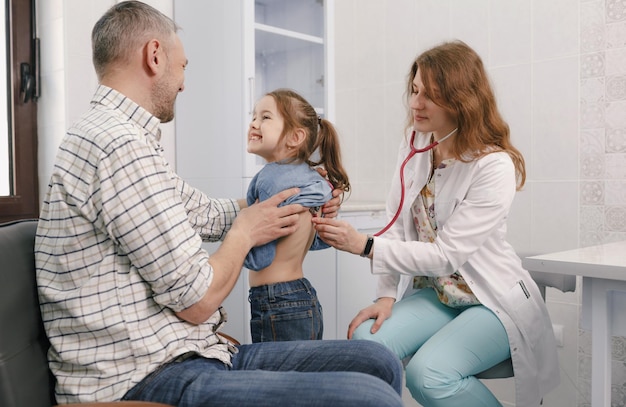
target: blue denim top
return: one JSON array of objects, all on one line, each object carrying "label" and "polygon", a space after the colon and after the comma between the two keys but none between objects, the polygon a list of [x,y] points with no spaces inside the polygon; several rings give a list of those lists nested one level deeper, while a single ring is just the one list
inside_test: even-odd
[{"label": "blue denim top", "polygon": [[[285,200],[279,206],[296,203],[311,208],[317,208],[321,206],[332,198],[332,188],[328,181],[306,163],[287,163],[273,162],[265,165],[253,178],[247,191],[247,202],[249,206],[257,201],[261,202],[281,191],[293,187],[300,187],[300,193]],[[243,265],[248,269],[258,271],[270,265],[275,257],[276,249],[276,240],[263,245],[255,247],[248,253]],[[317,234],[309,250],[318,250],[330,247],[319,238]]]}]

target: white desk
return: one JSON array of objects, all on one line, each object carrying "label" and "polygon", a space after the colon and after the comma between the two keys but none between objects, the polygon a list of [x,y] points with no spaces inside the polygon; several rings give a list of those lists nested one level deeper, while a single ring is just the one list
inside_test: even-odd
[{"label": "white desk", "polygon": [[583,276],[582,321],[583,328],[592,330],[592,383],[591,406],[596,407],[611,407],[611,338],[612,334],[626,336],[626,265],[626,241],[601,245],[523,258],[523,265],[527,270],[579,276]]}]

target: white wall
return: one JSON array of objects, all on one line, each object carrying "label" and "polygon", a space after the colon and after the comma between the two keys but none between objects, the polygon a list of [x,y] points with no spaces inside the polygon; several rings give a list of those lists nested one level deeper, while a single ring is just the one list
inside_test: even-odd
[{"label": "white wall", "polygon": [[[617,240],[626,240],[626,19],[620,0],[336,0],[335,29],[336,67],[336,123],[342,137],[343,151],[354,188],[351,201],[383,201],[386,195],[404,122],[403,89],[408,66],[419,52],[445,39],[460,38],[478,50],[490,72],[502,112],[511,127],[513,140],[528,160],[528,184],[517,198],[510,222],[510,240],[521,253],[540,253]],[[84,111],[97,84],[91,63],[90,30],[97,19],[115,0],[38,0],[38,34],[41,39],[42,67],[42,93],[39,103],[39,161],[41,193],[46,189],[55,152],[67,126]],[[562,385],[543,404],[548,407],[588,406],[589,402],[589,333],[578,329],[580,294],[548,293],[548,304],[554,323],[565,325],[565,347],[561,348]],[[626,383],[626,339],[614,338],[613,403],[624,404]],[[162,138],[170,163],[175,165],[173,124],[166,125]],[[509,379],[491,384],[501,399],[510,404],[513,392]],[[171,16],[173,0],[155,0],[148,2]]]},{"label": "white wall", "polygon": [[[41,96],[38,103],[39,182],[41,198],[45,196],[57,148],[65,133],[66,128],[87,109],[92,96],[97,86],[97,80],[91,59],[91,30],[94,24],[109,7],[120,1],[108,0],[37,0],[37,29],[41,44]],[[171,165],[175,166],[175,147],[174,122],[163,125],[161,142],[166,152],[166,156]],[[172,0],[144,0],[167,15],[172,16]]]}]

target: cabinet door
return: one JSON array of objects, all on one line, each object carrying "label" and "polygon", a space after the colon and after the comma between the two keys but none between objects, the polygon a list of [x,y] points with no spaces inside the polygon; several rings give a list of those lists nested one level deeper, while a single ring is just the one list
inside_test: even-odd
[{"label": "cabinet door", "polygon": [[337,334],[339,338],[346,338],[349,324],[360,310],[372,304],[375,299],[376,280],[375,276],[370,273],[370,263],[369,259],[363,258],[350,253],[342,252],[338,252],[337,257],[337,282],[338,287],[337,294]]},{"label": "cabinet door", "polygon": [[[246,33],[246,44],[253,44],[253,48],[246,51],[246,58],[253,58],[247,62],[252,64],[253,75],[248,78],[249,93],[253,99],[251,105],[267,93],[279,88],[290,88],[297,92],[313,105],[319,114],[330,119],[327,108],[329,98],[328,94],[327,77],[329,77],[327,56],[328,52],[325,20],[328,6],[325,2],[314,0],[247,0],[246,20],[252,20],[252,31]],[[253,177],[265,163],[260,157],[249,154],[245,159],[245,177]]]},{"label": "cabinet door", "polygon": [[[221,181],[254,176],[265,163],[259,157],[246,153],[247,130],[254,104],[262,95],[277,88],[285,87],[294,89],[312,103],[321,115],[333,120],[331,108],[333,97],[332,62],[328,60],[332,52],[330,26],[324,23],[333,9],[331,0],[321,2],[317,0],[186,0],[174,2],[174,18],[181,28],[180,33],[189,62],[186,72],[185,90],[178,97],[176,108],[176,157],[178,173],[186,179],[217,179]],[[220,191],[210,191],[215,195]]]},{"label": "cabinet door", "polygon": [[[185,90],[177,97],[176,110],[176,132],[177,172],[187,180],[201,179],[211,189],[207,191],[211,196],[221,196],[225,180],[238,185],[235,197],[241,196],[242,191],[243,159],[245,152],[244,142],[247,119],[244,115],[244,55],[242,51],[244,31],[243,1],[204,0],[174,1],[174,14],[176,22],[181,28],[179,32],[189,62],[185,74]],[[213,189],[213,184],[217,184],[218,189]]]},{"label": "cabinet door", "polygon": [[324,325],[324,330],[323,339],[330,339],[345,338],[345,334],[338,333],[336,328],[337,324],[337,292],[336,269],[336,250],[331,248],[315,251],[310,251],[305,258],[303,266],[304,275],[311,283],[317,292],[318,298],[322,306]]},{"label": "cabinet door", "polygon": [[[245,86],[243,43],[244,24],[243,1],[203,0],[174,1],[174,19],[181,28],[179,32],[189,62],[185,74],[185,89],[177,97],[175,126],[176,134],[177,173],[192,185],[214,198],[240,198],[244,196],[243,173],[244,143],[247,120],[244,107]],[[244,338],[248,324],[245,314],[247,295],[245,284],[246,274],[242,273],[238,283],[223,304],[228,314],[228,322],[224,331],[240,340]],[[218,242],[204,245],[210,254],[218,248]]]},{"label": "cabinet door", "polygon": [[[348,325],[360,310],[372,304],[375,299],[377,279],[371,272],[370,260],[350,253],[337,251],[337,335],[341,338],[345,338],[348,330]],[[347,221],[361,233],[374,234],[385,226],[385,214],[383,209],[371,211],[358,211],[341,213],[341,219]]]},{"label": "cabinet door", "polygon": [[325,88],[324,84],[325,66],[324,3],[316,0],[256,0],[254,9],[255,19],[255,65],[257,88],[257,98],[266,92],[281,87],[288,87],[295,90],[323,113],[325,102]]}]

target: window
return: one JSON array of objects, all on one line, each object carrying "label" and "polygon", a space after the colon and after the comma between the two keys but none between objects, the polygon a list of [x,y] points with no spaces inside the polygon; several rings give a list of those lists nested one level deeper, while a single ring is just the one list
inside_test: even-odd
[{"label": "window", "polygon": [[5,102],[0,103],[0,113],[7,116],[5,128],[0,127],[0,222],[16,219],[39,217],[39,206],[37,168],[37,111],[36,102],[38,91],[38,41],[35,34],[35,0],[0,0],[4,3],[1,34],[4,46],[0,50],[0,57],[6,61],[5,68],[0,71],[4,79],[0,85],[0,92]]}]

